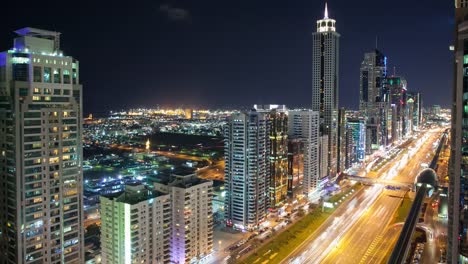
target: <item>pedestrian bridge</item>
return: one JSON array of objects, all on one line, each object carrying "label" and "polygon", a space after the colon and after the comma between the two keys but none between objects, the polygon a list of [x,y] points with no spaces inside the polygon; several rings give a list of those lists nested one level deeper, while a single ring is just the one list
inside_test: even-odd
[{"label": "pedestrian bridge", "polygon": [[358,176],[346,175],[345,178],[356,181],[366,184],[380,184],[389,186],[398,187],[404,189],[411,189],[413,188],[413,184],[407,183],[403,183],[391,180],[387,180],[383,179],[375,178],[362,177]]}]

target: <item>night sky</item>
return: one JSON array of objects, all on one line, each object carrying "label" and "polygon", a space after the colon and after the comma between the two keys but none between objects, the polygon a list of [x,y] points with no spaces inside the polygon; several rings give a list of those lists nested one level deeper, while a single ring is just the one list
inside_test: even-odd
[{"label": "night sky", "polygon": [[[28,26],[62,32],[61,45],[63,52],[80,60],[81,81],[84,86],[84,113],[101,112],[139,106],[191,106],[200,108],[249,106],[255,103],[272,103],[311,107],[312,33],[316,28],[316,20],[323,17],[324,2],[318,0],[270,1],[258,0],[223,1],[206,0],[174,1],[104,1],[91,1],[10,1],[2,4],[2,16],[7,16],[0,24],[0,50],[6,50],[12,47],[13,30]],[[359,69],[364,53],[375,48],[375,39],[378,34],[378,46],[388,57],[391,74],[395,65],[397,74],[407,78],[409,90],[422,92],[425,105],[440,104],[446,106],[450,105],[452,80],[452,55],[449,49],[453,35],[453,1],[365,0],[328,0],[330,17],[337,20],[337,31],[341,34],[340,63],[340,106],[357,108],[359,91]]]}]

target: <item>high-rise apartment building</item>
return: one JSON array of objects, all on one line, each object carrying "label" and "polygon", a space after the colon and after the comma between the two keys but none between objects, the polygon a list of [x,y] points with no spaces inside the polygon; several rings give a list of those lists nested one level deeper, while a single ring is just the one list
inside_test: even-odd
[{"label": "high-rise apartment building", "polygon": [[212,202],[213,190],[213,182],[200,179],[194,174],[190,172],[178,175],[174,174],[166,178],[161,178],[159,182],[154,182],[155,190],[157,191],[170,194],[172,211],[170,249],[170,257],[171,263],[181,264],[190,263],[197,263],[203,259],[211,253],[213,249],[213,206]]},{"label": "high-rise apartment building", "polygon": [[100,198],[101,212],[101,256],[103,264],[152,263],[170,263],[171,213],[171,202],[170,195],[151,190],[146,189],[144,185],[136,185],[127,185],[124,192],[102,196]]},{"label": "high-rise apartment building", "polygon": [[310,196],[317,193],[316,198],[320,192],[319,185],[320,181],[319,162],[319,113],[311,110],[293,110],[288,112],[289,116],[288,129],[289,138],[303,141],[303,192]]},{"label": "high-rise apartment building", "polygon": [[321,134],[328,136],[327,157],[327,166],[331,176],[335,176],[337,169],[337,147],[338,135],[337,131],[338,113],[339,81],[339,41],[340,35],[336,31],[336,20],[329,18],[327,6],[325,6],[325,11],[324,18],[317,21],[317,32],[313,33],[313,49],[312,102],[312,110],[319,112],[321,120]]},{"label": "high-rise apartment building", "polygon": [[269,164],[270,180],[269,193],[270,207],[276,207],[281,205],[287,197],[288,185],[288,119],[286,106],[282,105],[268,105],[253,105],[257,112],[264,113],[268,121],[269,133],[270,159]]},{"label": "high-rise apartment building", "polygon": [[464,0],[456,0],[455,21],[455,36],[454,77],[452,118],[451,135],[451,152],[449,166],[449,206],[447,259],[448,263],[468,263],[468,197],[465,192],[468,188],[468,151],[468,128],[466,125],[468,122],[468,75],[468,1]]},{"label": "high-rise apartment building", "polygon": [[225,188],[226,192],[225,201],[225,219],[228,226],[233,226],[240,229],[252,229],[256,227],[265,220],[266,210],[270,204],[269,200],[270,150],[269,129],[268,120],[265,114],[254,111],[244,113],[236,113],[232,114],[225,127],[224,131],[225,153]]},{"label": "high-rise apartment building", "polygon": [[372,152],[382,146],[382,137],[383,139],[382,130],[382,112],[381,110],[383,106],[382,90],[387,74],[387,58],[377,49],[369,53],[365,53],[363,61],[361,64],[360,75],[360,95],[359,110],[367,117],[366,128],[367,132],[366,147],[367,154],[372,154]]},{"label": "high-rise apartment building", "polygon": [[82,89],[79,78],[79,63],[72,57],[64,55],[60,49],[60,33],[32,28],[24,28],[14,32],[18,35],[14,40],[13,48],[0,54],[0,248],[0,263],[84,263],[82,194],[82,146],[81,142],[82,110]]}]

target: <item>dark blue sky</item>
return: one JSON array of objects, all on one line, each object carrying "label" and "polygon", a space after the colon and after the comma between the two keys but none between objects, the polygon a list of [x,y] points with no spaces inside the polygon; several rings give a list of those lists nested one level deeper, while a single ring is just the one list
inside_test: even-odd
[{"label": "dark blue sky", "polygon": [[[235,1],[194,0],[180,1],[151,1],[147,0],[117,1],[10,1],[2,13],[8,16],[0,24],[0,50],[6,50],[12,46],[13,30],[27,26],[62,31],[62,50],[81,61],[81,80],[84,86],[84,113],[139,106],[170,105],[189,105],[202,107],[247,106],[256,103],[278,103],[293,106],[309,106],[311,102],[311,83],[312,61],[311,34],[315,29],[315,21],[323,16],[324,1],[308,1],[243,0]],[[409,90],[422,92],[425,104],[450,105],[452,74],[452,55],[448,48],[452,41],[453,31],[453,1],[363,0],[328,0],[330,16],[337,20],[337,30],[341,35],[340,106],[356,108],[358,104],[359,84],[359,69],[363,54],[375,48],[375,36],[378,35],[380,49],[388,56],[391,73],[395,65],[397,73],[407,78]]]}]

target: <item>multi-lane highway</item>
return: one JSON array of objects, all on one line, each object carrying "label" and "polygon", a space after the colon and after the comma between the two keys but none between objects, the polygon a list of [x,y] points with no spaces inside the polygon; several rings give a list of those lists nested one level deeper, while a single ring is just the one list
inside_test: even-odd
[{"label": "multi-lane highway", "polygon": [[[360,263],[370,263],[367,258],[380,258],[380,261],[371,263],[380,263],[392,247],[382,247],[378,236],[383,236],[384,232],[391,220],[393,215],[400,203],[403,196],[401,192],[395,192],[391,195],[389,191],[384,191],[384,187],[380,185],[374,185],[357,194],[348,204],[342,204],[343,209],[336,211],[329,221],[325,222],[317,232],[313,234],[299,247],[294,250],[288,257],[284,259],[282,263]],[[433,131],[429,133],[425,133],[419,138],[413,141],[407,149],[392,160],[380,173],[379,178],[409,183],[414,182],[415,175],[419,172],[421,163],[426,163],[431,159],[431,155],[426,155],[433,152],[434,144],[440,135],[441,131]],[[374,250],[385,251],[376,256]]]},{"label": "multi-lane highway", "polygon": [[404,194],[401,190],[397,195],[395,192],[385,191],[376,201],[359,219],[354,225],[343,237],[340,243],[320,262],[325,263],[375,263],[373,262],[368,262],[367,257],[372,253],[373,245],[379,242],[380,236],[385,229],[399,205]]}]

